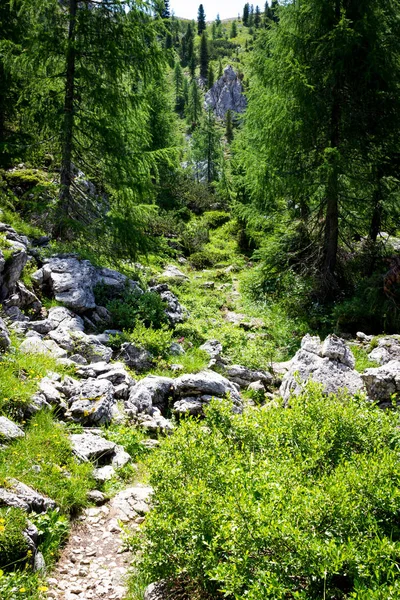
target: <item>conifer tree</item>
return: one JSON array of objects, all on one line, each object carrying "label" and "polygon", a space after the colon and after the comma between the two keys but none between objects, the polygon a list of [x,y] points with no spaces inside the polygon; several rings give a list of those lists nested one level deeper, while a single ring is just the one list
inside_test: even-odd
[{"label": "conifer tree", "polygon": [[209,57],[208,42],[206,33],[204,30],[201,36],[199,55],[200,73],[200,77],[204,80],[208,79],[207,78],[208,73]]},{"label": "conifer tree", "polygon": [[243,25],[247,27],[249,25],[249,21],[250,7],[249,3],[247,3],[244,5],[243,16]]},{"label": "conifer tree", "polygon": [[201,36],[202,34],[206,29],[206,18],[204,9],[203,4],[200,4],[198,11],[198,17],[197,21],[198,35]]},{"label": "conifer tree", "polygon": [[237,37],[237,26],[236,21],[233,21],[231,25],[230,36],[231,40],[232,39]]},{"label": "conifer tree", "polygon": [[163,19],[169,19],[171,16],[169,4],[169,0],[163,0],[163,4],[164,4],[162,11],[161,16]]},{"label": "conifer tree", "polygon": [[260,28],[261,24],[261,12],[259,6],[257,5],[255,10],[254,19],[254,25],[256,29]]},{"label": "conifer tree", "polygon": [[184,76],[182,68],[178,60],[175,65],[174,72],[175,99],[175,107],[178,112],[180,112],[183,110],[185,101],[183,92],[184,82]]},{"label": "conifer tree", "polygon": [[186,30],[185,34],[182,39],[182,50],[181,55],[183,66],[189,66],[194,56],[194,32],[192,23],[189,22]]},{"label": "conifer tree", "polygon": [[254,11],[254,6],[253,4],[250,6],[248,24],[249,28],[253,27],[254,25],[254,16],[255,18]]},{"label": "conifer tree", "polygon": [[218,75],[218,79],[221,79],[223,76],[223,67],[222,62],[223,61],[219,60],[219,66]]}]

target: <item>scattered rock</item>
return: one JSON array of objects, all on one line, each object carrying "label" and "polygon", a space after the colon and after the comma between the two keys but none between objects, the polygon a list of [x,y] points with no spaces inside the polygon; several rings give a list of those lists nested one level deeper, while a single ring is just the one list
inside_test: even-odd
[{"label": "scattered rock", "polygon": [[22,429],[17,425],[6,417],[4,416],[0,416],[0,441],[11,441],[18,438],[23,437],[25,435]]},{"label": "scattered rock", "polygon": [[25,339],[20,346],[20,352],[28,354],[41,354],[48,355],[54,358],[67,358],[67,352],[63,349],[58,346],[53,340],[43,340],[38,337],[31,337]]},{"label": "scattered rock", "polygon": [[105,503],[106,501],[106,497],[101,491],[97,490],[92,490],[88,492],[87,497],[89,501],[94,503],[97,505],[101,505]]},{"label": "scattered rock", "polygon": [[11,345],[11,341],[8,330],[5,323],[4,323],[3,319],[0,318],[0,350],[3,351],[7,350]]},{"label": "scattered rock", "polygon": [[111,479],[116,476],[116,472],[114,468],[110,465],[107,465],[102,467],[94,469],[93,474],[94,479],[99,483],[103,483],[110,480]]},{"label": "scattered rock", "polygon": [[131,390],[126,406],[128,412],[133,409],[134,414],[140,413],[142,414],[153,415],[153,408],[155,407],[164,412],[168,406],[168,400],[174,393],[174,380],[169,378],[153,376],[149,376],[138,382]]},{"label": "scattered rock", "polygon": [[[242,412],[242,402],[236,385],[218,373],[211,371],[204,371],[200,373],[184,375],[175,380],[175,399],[174,410],[182,414],[183,405],[182,401],[186,402],[188,408],[193,407],[193,411],[198,408],[198,402],[204,403],[209,403],[212,398],[225,398],[229,396],[233,403],[233,408],[234,412]],[[192,402],[195,397],[196,403]]]},{"label": "scattered rock", "polygon": [[189,279],[180,269],[173,265],[168,265],[164,271],[161,276],[163,278],[167,278],[176,279],[187,280]]},{"label": "scattered rock", "polygon": [[169,290],[168,285],[164,284],[161,284],[154,287],[151,287],[150,290],[160,295],[161,300],[165,302],[167,306],[165,313],[168,318],[171,325],[174,326],[184,321],[186,317],[185,311],[179,302],[178,298]]},{"label": "scattered rock", "polygon": [[168,592],[168,588],[167,583],[164,579],[162,581],[155,583],[150,584],[145,590],[144,595],[144,600],[168,600],[169,597]]}]

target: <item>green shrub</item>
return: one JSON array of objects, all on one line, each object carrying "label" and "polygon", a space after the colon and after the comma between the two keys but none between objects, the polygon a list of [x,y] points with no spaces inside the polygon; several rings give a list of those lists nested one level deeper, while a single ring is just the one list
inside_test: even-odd
[{"label": "green shrub", "polygon": [[150,352],[153,356],[165,358],[168,356],[174,333],[167,326],[162,326],[158,329],[154,329],[153,327],[147,327],[141,323],[137,323],[134,329],[130,331],[125,331],[121,334],[112,337],[111,344],[113,348],[118,349],[122,343],[127,342],[143,347]]},{"label": "green shrub", "polygon": [[233,415],[229,404],[215,402],[208,408],[205,421],[185,420],[171,436],[163,441],[150,466],[150,480],[154,490],[154,507],[144,524],[144,536],[134,542],[141,551],[139,571],[149,582],[165,578],[175,581],[183,577],[197,587],[198,593],[207,593],[214,598],[247,599],[252,600],[393,599],[399,598],[398,560],[400,549],[400,527],[398,517],[400,509],[400,436],[398,413],[382,411],[361,398],[324,396],[317,385],[311,383],[303,395],[292,400],[290,409],[272,406],[262,410],[250,409],[242,415]]},{"label": "green shrub", "polygon": [[214,266],[214,259],[213,255],[210,251],[204,250],[203,251],[199,251],[192,254],[189,259],[191,264],[194,268],[199,270]]},{"label": "green shrub", "polygon": [[351,345],[351,349],[356,360],[355,369],[359,372],[363,372],[369,368],[374,368],[379,366],[377,362],[370,359],[368,355],[369,351],[362,347],[355,345]]},{"label": "green shrub", "polygon": [[203,216],[203,220],[206,226],[210,229],[216,229],[229,222],[230,218],[230,214],[222,211],[208,211],[210,212],[205,212]]},{"label": "green shrub", "polygon": [[3,569],[12,567],[23,562],[27,557],[28,545],[23,533],[27,526],[27,520],[26,515],[21,509],[15,508],[0,508],[0,567]]},{"label": "green shrub", "polygon": [[105,429],[105,437],[109,440],[124,447],[125,451],[129,453],[133,460],[137,461],[147,453],[147,449],[141,442],[146,438],[144,434],[140,429],[129,426],[111,425],[109,428]]},{"label": "green shrub", "polygon": [[159,328],[168,321],[165,311],[166,305],[157,293],[153,292],[146,292],[142,294],[130,289],[126,289],[123,293],[113,298],[107,298],[107,292],[101,287],[97,287],[95,291],[96,295],[96,301],[106,307],[111,314],[114,326],[119,329],[128,330],[133,330],[139,321],[150,327]]}]

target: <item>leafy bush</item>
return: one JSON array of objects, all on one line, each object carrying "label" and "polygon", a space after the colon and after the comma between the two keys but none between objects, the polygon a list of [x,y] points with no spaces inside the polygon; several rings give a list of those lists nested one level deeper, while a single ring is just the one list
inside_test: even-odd
[{"label": "leafy bush", "polygon": [[137,542],[141,552],[140,572],[150,582],[166,578],[174,581],[184,578],[212,597],[258,600],[320,600],[324,599],[393,600],[399,597],[398,559],[400,548],[400,527],[398,517],[400,506],[400,435],[398,414],[382,411],[361,398],[324,396],[317,385],[311,383],[306,392],[291,402],[291,409],[271,406],[266,410],[250,409],[243,415],[233,415],[229,404],[213,402],[207,411],[205,423],[187,419],[162,445],[152,462],[150,481],[154,488],[154,508],[146,520],[144,534]]},{"label": "leafy bush", "polygon": [[198,252],[202,250],[204,246],[209,240],[209,228],[203,224],[202,220],[194,219],[183,228],[180,236],[182,248],[184,249],[185,253],[189,255]]},{"label": "leafy bush", "polygon": [[202,250],[204,251],[200,251],[193,253],[190,257],[190,263],[194,268],[199,270],[214,266],[214,258],[211,252],[206,250]]},{"label": "leafy bush", "polygon": [[27,520],[26,515],[21,509],[15,508],[0,508],[0,567],[3,569],[13,567],[27,558],[28,545],[23,533],[27,526]]},{"label": "leafy bush", "polygon": [[111,425],[109,428],[105,429],[105,437],[109,440],[124,447],[125,451],[129,453],[133,460],[136,461],[143,457],[147,451],[146,447],[141,442],[146,439],[144,433],[140,430],[141,429],[118,425]]}]

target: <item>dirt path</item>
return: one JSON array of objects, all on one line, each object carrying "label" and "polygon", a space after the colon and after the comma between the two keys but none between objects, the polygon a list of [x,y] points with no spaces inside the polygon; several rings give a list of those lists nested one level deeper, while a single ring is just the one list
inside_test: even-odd
[{"label": "dirt path", "polygon": [[132,556],[125,550],[121,525],[134,529],[139,527],[149,509],[148,504],[151,488],[143,486],[138,486],[125,489],[119,493],[108,503],[100,507],[86,509],[73,531],[56,568],[48,580],[48,597],[57,600],[95,600],[99,599],[120,600],[127,596],[126,579]]}]

